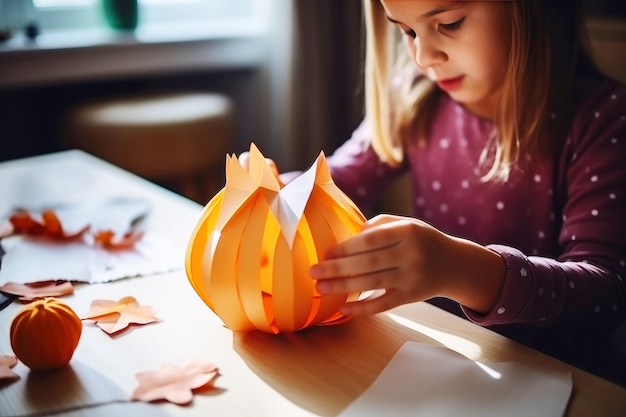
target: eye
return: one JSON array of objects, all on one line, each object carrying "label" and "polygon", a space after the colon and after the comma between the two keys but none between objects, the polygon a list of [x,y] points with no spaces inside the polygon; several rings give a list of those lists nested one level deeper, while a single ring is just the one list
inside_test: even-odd
[{"label": "eye", "polygon": [[443,30],[448,32],[452,32],[457,30],[460,29],[465,19],[465,17],[462,18],[454,22],[447,24],[440,23],[438,26]]},{"label": "eye", "polygon": [[417,36],[415,31],[409,27],[403,24],[401,24],[398,22],[396,22],[396,25],[405,36],[415,39],[416,37]]},{"label": "eye", "polygon": [[404,34],[409,37],[415,39],[416,37],[416,32],[414,30],[410,29],[408,30],[403,30]]}]

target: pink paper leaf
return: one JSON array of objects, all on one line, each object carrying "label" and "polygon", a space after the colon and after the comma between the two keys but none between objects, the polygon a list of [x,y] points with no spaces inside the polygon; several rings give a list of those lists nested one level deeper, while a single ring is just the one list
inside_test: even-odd
[{"label": "pink paper leaf", "polygon": [[148,402],[160,400],[166,400],[175,404],[184,405],[190,403],[193,398],[193,391],[205,388],[209,389],[214,387],[214,381],[219,375],[219,370],[214,364],[208,361],[195,360],[182,367],[170,364],[161,365],[159,369],[140,372],[135,375],[140,384],[132,394],[132,399],[142,401]]},{"label": "pink paper leaf", "polygon": [[158,319],[151,307],[140,306],[135,298],[128,296],[117,301],[105,300],[93,300],[88,314],[82,317],[83,320],[91,319],[96,321],[96,325],[106,332],[110,334],[121,332],[127,328],[132,324],[148,324],[157,321]]},{"label": "pink paper leaf", "polygon": [[0,381],[12,381],[17,380],[21,377],[19,375],[10,369],[15,366],[18,361],[16,357],[11,355],[0,355]]},{"label": "pink paper leaf", "polygon": [[8,282],[0,286],[0,291],[17,296],[19,301],[28,302],[33,301],[34,299],[46,297],[58,297],[71,294],[74,292],[73,285],[67,281],[41,281],[37,282],[24,284],[11,282]]}]

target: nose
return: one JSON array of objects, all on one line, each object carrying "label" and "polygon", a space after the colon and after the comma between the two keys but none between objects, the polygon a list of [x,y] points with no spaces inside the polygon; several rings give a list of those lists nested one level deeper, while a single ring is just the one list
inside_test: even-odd
[{"label": "nose", "polygon": [[448,57],[447,55],[433,40],[423,36],[421,37],[418,36],[413,40],[414,44],[414,58],[416,63],[420,68],[424,69],[443,62],[447,61]]}]

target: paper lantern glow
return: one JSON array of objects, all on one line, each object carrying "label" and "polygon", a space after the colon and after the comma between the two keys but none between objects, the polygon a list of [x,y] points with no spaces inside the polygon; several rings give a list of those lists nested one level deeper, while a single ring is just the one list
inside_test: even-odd
[{"label": "paper lantern glow", "polygon": [[333,182],[323,152],[311,168],[285,186],[280,182],[259,150],[251,143],[248,172],[244,169],[233,154],[226,157],[226,184],[206,206],[190,238],[186,256],[186,270],[189,281],[199,296],[222,320],[227,327],[235,331],[258,329],[268,333],[293,332],[310,326],[340,322],[345,318],[338,310],[346,301],[356,299],[360,294],[332,295],[320,295],[315,289],[315,283],[308,273],[310,266],[322,259],[327,250],[357,233],[366,219],[360,210]]}]

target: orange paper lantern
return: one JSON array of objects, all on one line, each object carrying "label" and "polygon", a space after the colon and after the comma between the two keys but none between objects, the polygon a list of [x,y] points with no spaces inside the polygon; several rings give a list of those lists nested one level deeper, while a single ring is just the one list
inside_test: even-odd
[{"label": "orange paper lantern", "polygon": [[328,249],[354,235],[360,230],[365,218],[358,208],[333,182],[323,152],[309,170],[283,187],[258,149],[252,144],[250,148],[250,164],[247,172],[234,155],[226,157],[226,185],[206,206],[193,232],[187,249],[186,272],[192,286],[205,303],[219,316],[227,327],[234,331],[258,329],[269,333],[292,332],[314,325],[342,322],[345,317],[338,312],[339,307],[348,300],[356,299],[359,294],[333,295],[320,295],[315,289],[315,283],[309,274],[309,267],[320,260]]}]

